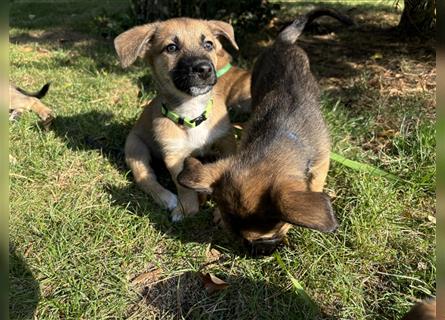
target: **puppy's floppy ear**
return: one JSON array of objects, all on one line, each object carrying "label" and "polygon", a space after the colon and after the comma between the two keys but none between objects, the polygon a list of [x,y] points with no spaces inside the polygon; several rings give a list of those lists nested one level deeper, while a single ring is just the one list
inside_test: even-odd
[{"label": "puppy's floppy ear", "polygon": [[338,227],[338,223],[332,209],[331,203],[328,195],[322,192],[300,191],[292,190],[292,188],[280,188],[279,190],[275,189],[273,196],[275,203],[278,208],[280,217],[281,220],[292,224],[309,228],[324,232],[334,232]]},{"label": "puppy's floppy ear", "polygon": [[152,23],[135,27],[122,33],[114,39],[114,46],[116,51],[118,55],[122,66],[125,68],[131,65],[138,57],[142,57],[149,48],[149,43],[154,34],[159,23]]},{"label": "puppy's floppy ear", "polygon": [[213,185],[221,176],[223,172],[226,167],[226,160],[224,159],[214,163],[203,165],[198,159],[191,157],[187,157],[184,162],[184,167],[180,174],[177,176],[178,183],[187,188],[193,189],[198,192],[208,193],[209,194],[213,192]]},{"label": "puppy's floppy ear", "polygon": [[209,20],[207,22],[213,34],[218,37],[221,36],[229,40],[233,47],[237,50],[239,50],[239,48],[235,40],[235,37],[233,27],[228,23],[222,21],[214,20]]}]

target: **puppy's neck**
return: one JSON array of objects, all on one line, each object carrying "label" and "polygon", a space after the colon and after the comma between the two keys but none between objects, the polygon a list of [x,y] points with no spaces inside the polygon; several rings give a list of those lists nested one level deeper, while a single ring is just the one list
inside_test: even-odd
[{"label": "puppy's neck", "polygon": [[194,97],[190,96],[182,96],[180,97],[172,95],[164,94],[161,95],[161,101],[166,105],[167,109],[177,114],[182,117],[187,117],[193,119],[200,116],[205,110],[207,106],[208,101],[212,98],[212,94],[213,90],[205,94]]}]

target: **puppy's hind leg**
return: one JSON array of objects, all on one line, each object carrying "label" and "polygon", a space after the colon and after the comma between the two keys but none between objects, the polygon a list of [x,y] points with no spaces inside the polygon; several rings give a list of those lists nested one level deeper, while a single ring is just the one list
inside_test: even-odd
[{"label": "puppy's hind leg", "polygon": [[138,185],[143,191],[151,196],[157,204],[169,210],[173,210],[177,205],[177,196],[159,184],[155,174],[150,166],[151,158],[150,152],[147,146],[137,135],[132,132],[131,131],[126,140],[125,149],[125,156],[127,165],[129,166],[133,174],[135,180]]}]

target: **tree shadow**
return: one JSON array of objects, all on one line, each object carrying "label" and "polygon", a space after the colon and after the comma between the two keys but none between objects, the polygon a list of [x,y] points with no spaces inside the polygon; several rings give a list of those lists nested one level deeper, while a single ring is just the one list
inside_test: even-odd
[{"label": "tree shadow", "polygon": [[[106,186],[106,190],[111,196],[113,205],[118,206],[126,210],[129,214],[133,214],[142,217],[146,217],[157,230],[173,239],[186,243],[191,242],[209,244],[230,249],[233,253],[244,257],[248,253],[244,248],[241,241],[230,234],[213,223],[213,203],[207,202],[201,206],[200,210],[196,215],[186,218],[177,224],[170,221],[170,212],[162,209],[153,202],[150,197],[146,194],[135,184],[131,184],[123,187],[114,185],[110,185]],[[176,193],[175,187],[167,171],[162,171],[159,166],[155,171],[158,177],[158,181],[173,192]]]},{"label": "tree shadow", "polygon": [[[28,45],[37,44],[53,50],[60,49],[69,52],[69,58],[57,56],[51,58],[54,63],[63,66],[68,66],[75,63],[77,56],[89,58],[94,64],[95,70],[103,70],[118,74],[123,74],[128,73],[118,63],[117,55],[115,54],[113,44],[111,40],[106,40],[100,37],[60,28],[52,28],[41,33],[23,32],[10,37],[10,43]],[[46,49],[37,49],[44,53]]]},{"label": "tree shadow", "polygon": [[53,121],[50,128],[57,136],[65,140],[67,146],[74,151],[83,150],[83,151],[94,150],[101,152],[119,171],[123,172],[127,171],[124,159],[124,146],[126,137],[134,124],[129,121],[125,122],[117,121],[112,113],[93,110],[85,113],[70,115],[59,115]]},{"label": "tree shadow", "polygon": [[33,319],[36,308],[40,299],[40,290],[38,281],[37,281],[21,255],[17,253],[14,245],[10,243],[9,252],[9,319],[15,320],[16,319]]},{"label": "tree shadow", "polygon": [[321,319],[334,320],[335,317],[325,312],[308,296],[302,291],[298,292],[292,288],[280,287],[272,283],[238,276],[230,276],[223,280],[229,285],[221,291],[210,292],[206,291],[205,287],[213,289],[212,284],[204,280],[202,273],[194,272],[186,272],[175,276],[162,279],[156,279],[151,283],[140,284],[136,289],[139,293],[140,300],[131,307],[127,315],[129,317],[144,313],[157,318],[208,319],[231,319],[246,318],[277,319],[281,318],[301,320],[312,319]]},{"label": "tree shadow", "polygon": [[[81,56],[91,58],[97,69],[120,74],[126,72],[119,64],[113,45],[113,36],[101,33],[101,23],[103,16],[118,13],[122,16],[129,8],[127,1],[109,1],[102,3],[93,3],[86,1],[64,3],[40,2],[12,3],[10,14],[10,27],[20,29],[10,35],[9,42],[15,44],[30,45],[37,44],[51,50],[60,49],[68,52],[71,57]],[[125,31],[126,25],[116,27],[119,31]],[[70,6],[69,10],[65,6]]]}]

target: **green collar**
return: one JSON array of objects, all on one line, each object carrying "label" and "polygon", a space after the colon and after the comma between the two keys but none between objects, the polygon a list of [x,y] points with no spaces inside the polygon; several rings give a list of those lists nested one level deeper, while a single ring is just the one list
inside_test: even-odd
[{"label": "green collar", "polygon": [[[182,117],[175,113],[167,109],[166,105],[162,102],[161,111],[163,115],[179,125],[183,125],[190,128],[194,128],[198,126],[203,122],[207,120],[212,108],[213,104],[213,97],[208,102],[206,108],[202,114],[194,119],[190,119],[186,117]],[[215,73],[218,78],[219,78],[229,71],[233,66],[229,63]]]},{"label": "green collar", "polygon": [[226,64],[223,68],[222,68],[216,72],[217,79],[218,78],[222,76],[229,71],[232,67],[231,63]]},{"label": "green collar", "polygon": [[211,98],[208,102],[206,107],[203,113],[199,116],[193,119],[190,119],[186,117],[181,117],[177,114],[167,109],[167,107],[162,102],[161,111],[163,115],[179,125],[183,125],[189,128],[194,128],[198,126],[203,122],[208,119],[208,117],[211,111],[213,104],[213,98]]}]

